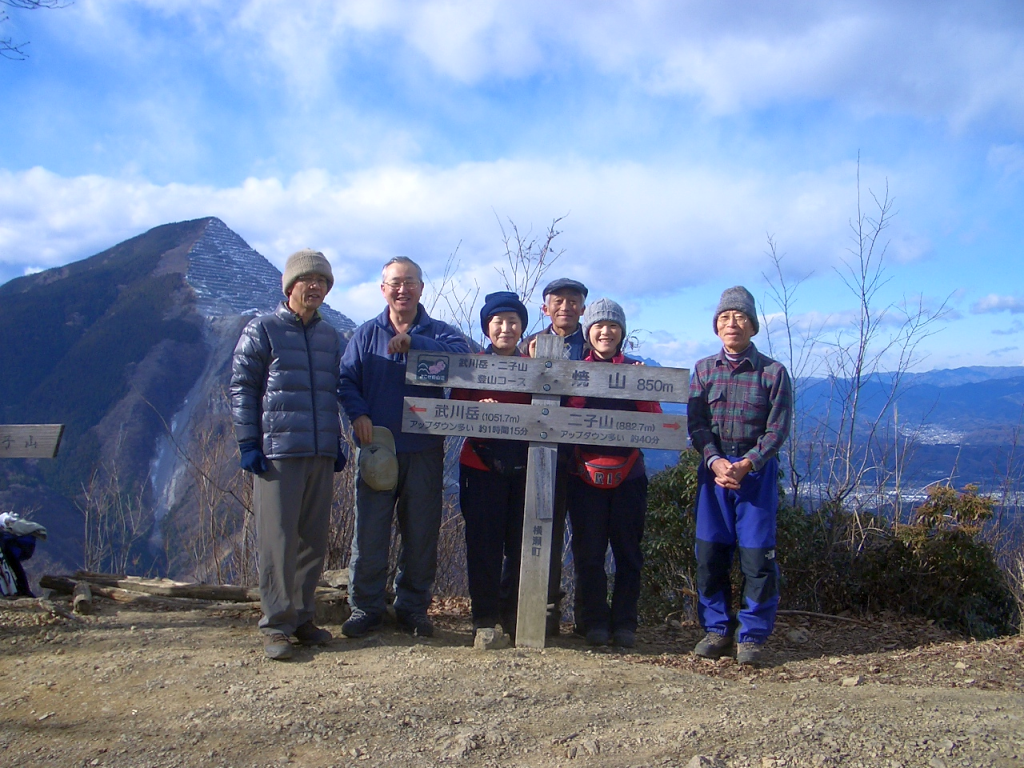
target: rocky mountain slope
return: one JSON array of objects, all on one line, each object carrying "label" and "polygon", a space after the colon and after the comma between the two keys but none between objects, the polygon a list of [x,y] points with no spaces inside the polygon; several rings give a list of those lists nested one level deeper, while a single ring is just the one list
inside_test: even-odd
[{"label": "rocky mountain slope", "polygon": [[[0,334],[5,341],[0,386],[0,418],[5,423],[65,423],[66,429],[58,458],[51,461],[7,461],[0,465],[0,509],[15,509],[46,525],[53,535],[38,555],[69,567],[81,565],[83,517],[76,505],[98,468],[115,469],[126,494],[144,493],[147,509],[165,510],[181,501],[188,488],[183,483],[181,452],[170,448],[175,442],[186,449],[194,424],[211,408],[222,407],[230,353],[243,325],[256,313],[271,311],[281,299],[280,272],[217,218],[206,218],[160,226],[82,261],[13,280],[0,287]],[[327,306],[322,313],[343,337],[355,327],[351,320]]]}]

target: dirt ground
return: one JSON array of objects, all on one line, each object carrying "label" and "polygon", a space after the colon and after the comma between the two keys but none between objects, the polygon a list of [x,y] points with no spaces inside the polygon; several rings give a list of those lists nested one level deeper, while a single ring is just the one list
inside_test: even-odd
[{"label": "dirt ground", "polygon": [[361,641],[339,638],[319,649],[299,649],[291,662],[272,662],[264,659],[253,608],[213,604],[172,611],[102,602],[99,614],[78,618],[63,601],[0,601],[0,766],[19,766],[689,766],[750,767],[815,766],[1024,766],[1024,638],[1015,637],[980,643],[962,640],[923,622],[883,617],[859,621],[784,614],[769,645],[768,666],[753,671],[730,660],[704,661],[689,654],[700,630],[687,624],[642,630],[636,650],[589,649],[580,638],[565,633],[544,650],[473,650],[465,604],[454,600],[435,606],[436,637],[417,639],[391,626]]}]

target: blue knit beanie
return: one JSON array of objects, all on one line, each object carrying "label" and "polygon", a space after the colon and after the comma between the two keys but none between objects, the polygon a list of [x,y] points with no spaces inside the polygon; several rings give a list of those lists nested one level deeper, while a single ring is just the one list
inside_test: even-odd
[{"label": "blue knit beanie", "polygon": [[521,319],[523,334],[526,330],[529,322],[528,310],[516,293],[509,291],[501,291],[489,294],[485,297],[485,301],[480,313],[481,326],[484,334],[487,335],[489,322],[494,315],[500,312],[509,311],[517,313]]}]

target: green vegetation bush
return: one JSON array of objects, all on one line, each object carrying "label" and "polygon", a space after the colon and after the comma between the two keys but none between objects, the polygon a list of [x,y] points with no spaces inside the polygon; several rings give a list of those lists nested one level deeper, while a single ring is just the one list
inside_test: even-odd
[{"label": "green vegetation bush", "polygon": [[[977,487],[969,486],[960,492],[948,487],[932,488],[928,500],[916,510],[912,525],[894,524],[878,516],[845,510],[837,505],[826,505],[812,512],[781,505],[777,528],[777,560],[780,570],[783,607],[826,613],[889,611],[928,617],[949,628],[981,638],[1007,634],[1019,627],[1020,617],[1006,575],[1000,569],[991,547],[981,538],[982,524],[992,514],[992,502],[977,495]],[[652,477],[644,543],[645,565],[640,611],[645,622],[657,624],[673,613],[689,619],[696,616],[695,558],[694,553],[697,454],[686,450],[679,465]],[[742,575],[733,567],[734,594],[741,594]]]},{"label": "green vegetation bush", "polygon": [[694,553],[695,527],[694,507],[696,496],[696,473],[699,456],[695,450],[682,451],[678,466],[668,468],[653,477],[648,490],[648,509],[643,542],[644,562],[639,610],[644,620],[649,623],[661,623],[669,614],[680,613],[687,618],[695,615],[696,584],[695,580],[696,566]]}]

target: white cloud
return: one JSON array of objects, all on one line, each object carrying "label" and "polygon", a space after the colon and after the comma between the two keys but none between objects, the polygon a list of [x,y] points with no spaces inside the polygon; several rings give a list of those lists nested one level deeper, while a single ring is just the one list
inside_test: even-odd
[{"label": "white cloud", "polygon": [[[292,93],[308,101],[324,91],[342,63],[368,46],[394,45],[399,52],[394,63],[417,70],[425,63],[438,75],[467,84],[569,71],[579,62],[611,75],[633,79],[653,93],[698,98],[712,113],[729,113],[796,101],[833,101],[860,111],[940,117],[959,127],[988,116],[1019,123],[1024,120],[1024,51],[1019,44],[1024,20],[1015,5],[998,3],[978,8],[950,0],[929,3],[868,0],[859,3],[741,2],[727,4],[677,0],[636,0],[629,2],[510,0],[307,0],[299,6],[285,0],[253,0],[235,5],[139,0],[121,6],[142,5],[166,15],[184,17],[204,44],[265,73],[267,63],[286,75]],[[95,23],[123,27],[111,19],[113,5],[83,1]]]},{"label": "white cloud", "polygon": [[717,174],[702,168],[644,166],[632,163],[602,165],[578,161],[503,161],[442,167],[384,165],[339,178],[319,170],[302,171],[286,180],[251,178],[232,188],[176,184],[163,185],[95,176],[65,178],[38,167],[24,172],[0,171],[0,257],[10,275],[22,273],[26,265],[56,265],[94,253],[159,224],[215,214],[279,266],[288,253],[305,246],[319,247],[332,259],[340,285],[375,284],[380,264],[399,253],[420,260],[431,278],[439,279],[447,259],[458,247],[459,279],[464,286],[480,285],[484,291],[503,287],[496,271],[505,261],[496,215],[514,220],[523,231],[541,232],[554,217],[567,214],[555,245],[568,251],[554,270],[582,278],[596,293],[608,293],[627,301],[639,296],[670,295],[681,288],[746,273],[756,275],[764,268],[765,232],[771,230],[785,246],[793,270],[826,265],[843,255],[845,216],[853,186],[850,166],[788,177]]},{"label": "white cloud", "polygon": [[971,310],[974,314],[994,313],[1008,311],[1015,314],[1024,312],[1024,298],[1016,296],[1009,296],[994,294],[989,294],[976,302],[972,305]]}]

